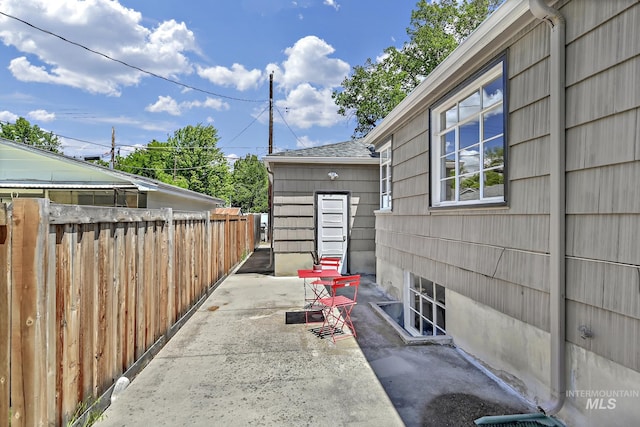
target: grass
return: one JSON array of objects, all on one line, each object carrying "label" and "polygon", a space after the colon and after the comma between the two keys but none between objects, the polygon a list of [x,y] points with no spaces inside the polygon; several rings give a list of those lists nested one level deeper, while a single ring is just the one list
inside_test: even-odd
[{"label": "grass", "polygon": [[[92,403],[84,402],[80,402],[73,414],[70,420],[67,422],[66,427],[89,427],[96,423],[104,418],[104,415],[98,411],[91,411],[90,408],[97,402],[96,398]],[[77,422],[84,417],[82,424],[75,425]],[[89,411],[85,417],[85,411],[86,413],[88,409]]]}]

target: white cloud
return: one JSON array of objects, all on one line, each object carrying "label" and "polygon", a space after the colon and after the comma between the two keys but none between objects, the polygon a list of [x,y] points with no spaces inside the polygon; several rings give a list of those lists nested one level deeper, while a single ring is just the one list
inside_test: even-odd
[{"label": "white cloud", "polygon": [[[306,129],[315,126],[329,127],[337,124],[347,119],[337,114],[337,107],[331,97],[332,88],[327,88],[317,89],[307,83],[298,85],[295,89],[288,93],[286,99],[276,101],[276,107],[282,112],[287,123],[302,129]],[[280,121],[279,116],[275,120]]]},{"label": "white cloud", "polygon": [[327,57],[334,53],[335,49],[323,40],[315,36],[307,36],[297,41],[293,46],[284,50],[288,58],[282,63],[284,73],[282,82],[277,82],[286,89],[291,89],[301,83],[308,83],[328,87],[336,87],[340,85],[344,78],[350,72],[350,65],[343,60]]},{"label": "white cloud", "polygon": [[15,122],[19,117],[19,116],[15,114],[5,110],[6,111],[0,111],[0,121],[3,122],[15,123]]},{"label": "white cloud", "polygon": [[340,6],[341,5],[337,4],[335,0],[324,0],[323,4],[334,8],[336,11],[339,10]]},{"label": "white cloud", "polygon": [[204,108],[214,109],[218,111],[231,109],[230,108],[229,104],[225,102],[220,99],[215,99],[208,96],[205,101],[185,101],[180,104],[181,109]]},{"label": "white cloud", "polygon": [[150,112],[157,113],[165,112],[175,116],[179,116],[186,110],[197,108],[207,108],[219,111],[223,110],[227,110],[230,108],[229,104],[219,99],[215,99],[208,96],[205,101],[186,101],[179,103],[170,96],[159,96],[157,101],[153,104],[148,105],[145,110]]},{"label": "white cloud", "polygon": [[[270,64],[265,68],[266,74],[274,71],[274,82],[279,90],[285,97],[276,101],[276,105],[283,114],[287,124],[300,129],[305,129],[315,126],[330,127],[346,120],[337,113],[338,109],[331,96],[334,89],[340,86],[350,70],[350,65],[342,60],[328,57],[336,51],[332,46],[316,36],[307,36],[298,40],[295,44],[284,51],[287,58],[280,64]],[[283,120],[276,114],[275,121]]]},{"label": "white cloud", "polygon": [[27,117],[34,120],[41,122],[49,122],[54,121],[56,117],[55,113],[51,113],[46,111],[47,110],[39,109],[27,113]]},{"label": "white cloud", "polygon": [[157,101],[153,104],[149,105],[144,109],[147,111],[157,113],[164,112],[176,116],[180,116],[181,112],[177,102],[170,96],[159,96]]},{"label": "white cloud", "polygon": [[210,67],[206,68],[202,67],[197,67],[197,72],[199,76],[208,80],[215,84],[227,87],[234,87],[240,91],[257,88],[259,83],[263,80],[263,75],[261,71],[256,69],[248,70],[240,64],[234,63],[230,69],[225,67],[219,66]]},{"label": "white cloud", "polygon": [[115,126],[119,125],[136,127],[144,130],[156,132],[166,132],[173,131],[178,126],[174,123],[143,120],[140,120],[125,116],[108,116],[104,117],[99,117],[91,119],[94,123],[105,123],[111,126]]},{"label": "white cloud", "polygon": [[[184,24],[172,20],[161,22],[156,28],[147,28],[141,24],[142,18],[140,13],[109,0],[69,0],[61,1],[39,0],[2,0],[2,11],[25,20],[36,26],[105,54],[113,58],[169,78],[191,73],[193,68],[185,53],[198,51],[194,35]],[[14,47],[24,54],[11,60],[9,69],[16,79],[27,82],[38,82],[63,85],[81,89],[91,93],[119,96],[123,87],[138,84],[145,74],[32,28],[12,19],[0,16],[0,39],[6,45]]]}]

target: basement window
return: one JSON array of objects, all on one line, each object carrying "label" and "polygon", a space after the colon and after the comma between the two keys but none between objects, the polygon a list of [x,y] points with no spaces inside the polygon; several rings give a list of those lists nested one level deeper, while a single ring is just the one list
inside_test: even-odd
[{"label": "basement window", "polygon": [[445,288],[442,286],[428,279],[409,273],[407,278],[408,282],[405,287],[407,294],[406,294],[404,314],[404,325],[405,329],[415,336],[425,336],[446,335],[446,319]]}]

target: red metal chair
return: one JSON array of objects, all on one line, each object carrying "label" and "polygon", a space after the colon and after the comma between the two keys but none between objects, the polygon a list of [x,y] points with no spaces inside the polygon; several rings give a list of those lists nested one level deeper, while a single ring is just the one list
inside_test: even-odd
[{"label": "red metal chair", "polygon": [[321,265],[323,269],[334,269],[339,271],[340,264],[342,260],[341,258],[337,257],[321,257],[320,260],[320,265]]},{"label": "red metal chair", "polygon": [[[351,319],[351,315],[353,308],[357,302],[358,289],[360,282],[360,275],[351,275],[338,277],[331,280],[330,289],[330,296],[323,298],[319,298],[316,302],[316,308],[322,311],[323,315],[323,322],[322,326],[310,329],[315,333],[322,338],[329,336],[334,342],[339,339],[357,336]],[[352,289],[352,297],[345,295],[346,288]],[[307,317],[307,323],[311,323]],[[350,331],[345,331],[346,327]]]},{"label": "red metal chair", "polygon": [[[313,292],[314,296],[312,302],[308,304],[309,308],[317,304],[316,303],[319,298],[330,296],[326,289],[326,288],[332,284],[332,280],[337,276],[329,276],[327,277],[319,278],[309,283],[309,285]],[[320,257],[320,264],[323,271],[332,270],[339,272],[340,264],[343,260],[338,257]]]}]

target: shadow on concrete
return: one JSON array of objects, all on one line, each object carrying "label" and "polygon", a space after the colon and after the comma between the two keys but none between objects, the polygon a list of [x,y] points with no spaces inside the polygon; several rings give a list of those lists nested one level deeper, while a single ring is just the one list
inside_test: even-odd
[{"label": "shadow on concrete", "polygon": [[406,345],[397,332],[371,308],[369,302],[390,301],[390,297],[377,285],[375,276],[363,275],[358,296],[358,303],[351,315],[357,331],[357,343],[385,391],[407,427],[450,427],[473,426],[475,419],[485,416],[536,412],[534,408],[517,395],[512,393],[487,376],[471,363],[452,345],[430,344]]},{"label": "shadow on concrete", "polygon": [[235,273],[236,274],[252,274],[273,275],[274,271],[273,265],[271,263],[271,251],[269,246],[261,246],[256,249]]}]

